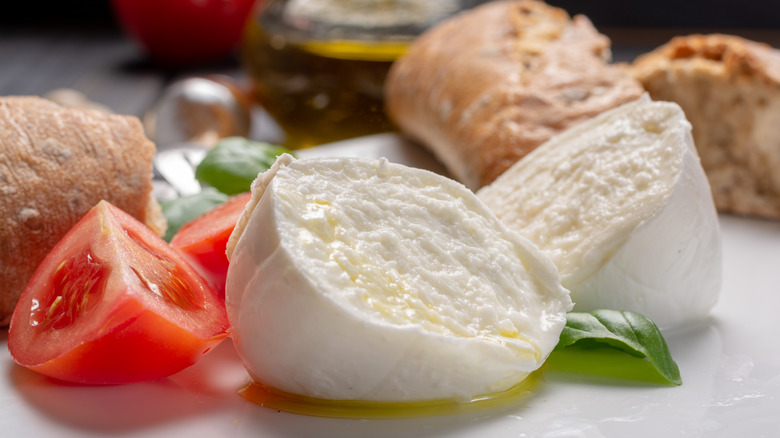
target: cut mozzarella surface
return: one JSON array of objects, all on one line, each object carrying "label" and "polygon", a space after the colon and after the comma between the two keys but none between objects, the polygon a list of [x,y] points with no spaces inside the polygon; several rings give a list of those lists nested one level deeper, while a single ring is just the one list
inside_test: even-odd
[{"label": "cut mozzarella surface", "polygon": [[491,185],[480,190],[477,195],[504,223],[536,244],[549,255],[558,268],[564,285],[570,290],[577,312],[603,308],[634,311],[644,314],[664,329],[704,317],[717,301],[721,283],[721,238],[718,220],[711,193],[690,133],[691,126],[675,103],[650,101],[646,96],[578,125],[545,143],[517,163]]},{"label": "cut mozzarella surface", "polygon": [[228,243],[229,268],[226,301],[235,346],[253,380],[279,391],[322,399],[400,402],[446,399],[467,400],[475,396],[503,391],[517,384],[543,363],[558,341],[571,301],[550,259],[527,240],[510,231],[464,186],[436,174],[380,160],[329,158],[296,160],[285,154],[253,183],[253,196]]}]

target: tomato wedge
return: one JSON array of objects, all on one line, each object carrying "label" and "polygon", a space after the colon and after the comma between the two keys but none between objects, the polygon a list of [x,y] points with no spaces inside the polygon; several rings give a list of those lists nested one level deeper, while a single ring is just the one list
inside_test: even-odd
[{"label": "tomato wedge", "polygon": [[226,245],[233,230],[246,205],[251,198],[251,192],[233,196],[224,203],[187,223],[171,239],[170,245],[183,253],[185,257],[209,282],[216,291],[220,297],[224,298],[226,277],[229,263],[226,254]]},{"label": "tomato wedge", "polygon": [[223,302],[200,275],[170,246],[140,222],[106,201],[101,201],[80,220],[44,259],[21,296],[12,316],[8,337],[8,348],[16,363],[51,377],[72,382],[92,384],[117,384],[164,378],[191,365],[227,336],[228,323]]}]

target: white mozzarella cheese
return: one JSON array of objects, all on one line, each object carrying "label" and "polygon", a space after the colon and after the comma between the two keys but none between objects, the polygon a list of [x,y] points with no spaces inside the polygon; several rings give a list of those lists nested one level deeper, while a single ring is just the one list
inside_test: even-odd
[{"label": "white mozzarella cheese", "polygon": [[416,401],[440,399],[466,399],[511,388],[540,366],[557,343],[571,302],[550,259],[525,239],[508,230],[470,191],[460,184],[433,173],[379,160],[341,158],[296,160],[285,154],[253,183],[253,196],[228,243],[229,266],[226,301],[235,347],[253,379],[276,390],[323,399],[384,401]]},{"label": "white mozzarella cheese", "polygon": [[549,255],[558,268],[564,284],[571,292],[576,311],[584,311],[605,308],[640,312],[664,329],[704,317],[717,301],[721,283],[721,238],[718,220],[711,193],[690,133],[690,125],[678,105],[667,102],[653,102],[646,96],[578,125],[545,143],[517,163],[493,183],[478,192],[478,196],[504,223],[536,244]]}]

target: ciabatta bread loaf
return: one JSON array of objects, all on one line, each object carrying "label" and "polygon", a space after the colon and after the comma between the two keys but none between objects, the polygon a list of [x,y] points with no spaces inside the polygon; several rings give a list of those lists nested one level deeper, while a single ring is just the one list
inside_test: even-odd
[{"label": "ciabatta bread loaf", "polygon": [[520,158],[554,135],[573,125],[621,104],[638,98],[643,92],[641,85],[622,69],[607,63],[611,56],[609,39],[597,32],[585,16],[570,17],[565,11],[534,0],[490,2],[444,22],[419,37],[391,69],[386,85],[387,110],[403,133],[430,149],[448,169],[452,176],[473,189],[488,184]]},{"label": "ciabatta bread loaf", "polygon": [[6,325],[19,296],[41,261],[66,232],[90,209],[103,198],[142,221],[159,233],[164,232],[165,222],[152,195],[152,161],[156,148],[145,136],[139,120],[134,117],[113,115],[92,111],[65,108],[47,100],[35,97],[0,97],[0,325]]},{"label": "ciabatta bread loaf", "polygon": [[654,99],[678,102],[693,126],[693,136],[718,209],[725,212],[774,218],[780,218],[780,51],[764,44],[729,35],[712,34],[677,37],[652,52],[637,58],[632,67],[633,72]]}]

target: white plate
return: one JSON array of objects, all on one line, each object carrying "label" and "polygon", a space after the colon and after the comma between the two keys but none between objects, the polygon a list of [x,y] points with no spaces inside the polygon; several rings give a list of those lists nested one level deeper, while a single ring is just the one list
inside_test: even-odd
[{"label": "white plate", "polygon": [[[498,409],[438,417],[397,420],[349,420],[309,417],[278,412],[246,402],[235,390],[247,380],[230,342],[225,342],[192,368],[162,381],[120,386],[83,386],[58,383],[13,364],[4,344],[0,349],[0,437],[62,437],[113,436],[134,437],[339,437],[474,437],[487,438],[526,437],[775,437],[780,435],[780,337],[777,333],[780,316],[780,222],[721,216],[724,244],[724,285],[720,300],[707,324],[665,334],[671,350],[679,366],[684,383],[676,388],[548,370],[543,373],[541,384],[531,396]],[[392,135],[379,135],[308,150],[299,155],[387,156],[389,160],[444,172],[428,154]]]}]

